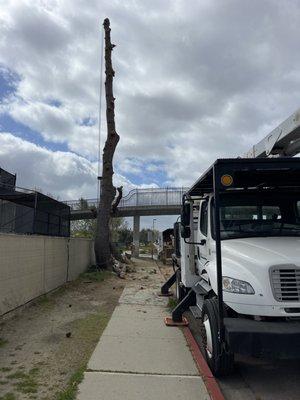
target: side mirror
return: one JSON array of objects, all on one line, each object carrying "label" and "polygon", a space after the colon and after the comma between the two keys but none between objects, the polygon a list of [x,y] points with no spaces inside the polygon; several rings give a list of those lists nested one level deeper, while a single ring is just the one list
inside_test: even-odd
[{"label": "side mirror", "polygon": [[181,237],[185,239],[190,238],[191,235],[191,231],[189,226],[187,226],[181,225]]},{"label": "side mirror", "polygon": [[185,239],[190,237],[191,236],[190,221],[191,206],[190,203],[186,202],[183,202],[181,216],[181,237]]},{"label": "side mirror", "polygon": [[184,226],[189,226],[190,224],[190,219],[191,207],[190,203],[186,203],[188,202],[184,203],[183,203],[181,215],[181,224]]}]

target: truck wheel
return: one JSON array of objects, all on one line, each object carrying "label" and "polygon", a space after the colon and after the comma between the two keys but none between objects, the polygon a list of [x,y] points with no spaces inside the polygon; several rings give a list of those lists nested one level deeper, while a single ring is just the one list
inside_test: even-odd
[{"label": "truck wheel", "polygon": [[232,372],[234,363],[234,354],[229,351],[223,351],[221,354],[218,344],[218,303],[216,298],[212,298],[204,301],[202,312],[202,321],[203,325],[201,334],[206,358],[208,364],[212,372],[216,376],[222,376],[230,374]]},{"label": "truck wheel", "polygon": [[179,303],[182,300],[184,296],[184,289],[181,285],[181,271],[178,269],[176,272],[176,298]]}]

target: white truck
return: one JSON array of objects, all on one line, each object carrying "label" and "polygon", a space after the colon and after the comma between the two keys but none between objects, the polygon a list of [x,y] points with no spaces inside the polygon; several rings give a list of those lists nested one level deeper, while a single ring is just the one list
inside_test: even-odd
[{"label": "white truck", "polygon": [[193,316],[201,321],[201,332],[203,347],[207,361],[214,375],[218,376],[230,373],[233,367],[235,353],[280,358],[300,358],[300,158],[291,157],[299,152],[300,122],[299,110],[276,129],[242,158],[217,160],[196,182],[183,197],[181,221],[175,225],[176,253],[173,258],[177,270],[161,290],[166,295],[171,285],[175,283],[178,303],[172,313],[173,322],[180,322],[184,312],[190,310]]}]

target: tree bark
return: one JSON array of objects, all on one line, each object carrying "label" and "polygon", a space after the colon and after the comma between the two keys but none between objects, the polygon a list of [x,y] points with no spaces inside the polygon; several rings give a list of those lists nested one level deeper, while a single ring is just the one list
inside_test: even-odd
[{"label": "tree bark", "polygon": [[115,74],[112,65],[111,55],[112,51],[115,46],[111,43],[110,30],[110,22],[107,17],[103,23],[105,34],[105,70],[106,78],[105,83],[106,105],[107,136],[103,152],[102,163],[102,175],[100,185],[101,189],[99,207],[98,205],[97,226],[95,241],[95,254],[98,267],[103,268],[112,269],[112,260],[110,239],[110,221],[113,201],[116,195],[116,189],[113,184],[113,157],[120,138],[116,131],[115,122],[115,107],[114,103],[115,99],[113,95],[113,78]]}]

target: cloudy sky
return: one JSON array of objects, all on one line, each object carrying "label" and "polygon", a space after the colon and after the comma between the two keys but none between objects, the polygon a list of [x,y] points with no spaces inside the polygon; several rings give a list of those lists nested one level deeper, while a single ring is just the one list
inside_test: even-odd
[{"label": "cloudy sky", "polygon": [[[18,174],[18,186],[35,187],[64,199],[75,199],[81,196],[96,197],[98,122],[102,22],[105,17],[110,17],[113,42],[117,45],[113,53],[113,62],[116,73],[115,86],[117,130],[121,138],[115,157],[115,183],[125,185],[125,192],[136,186],[188,186],[218,157],[235,156],[240,155],[299,107],[300,79],[299,25],[300,15],[300,0],[293,0],[107,0],[0,0],[0,166]],[[101,137],[102,145],[106,134],[103,118]]]}]

